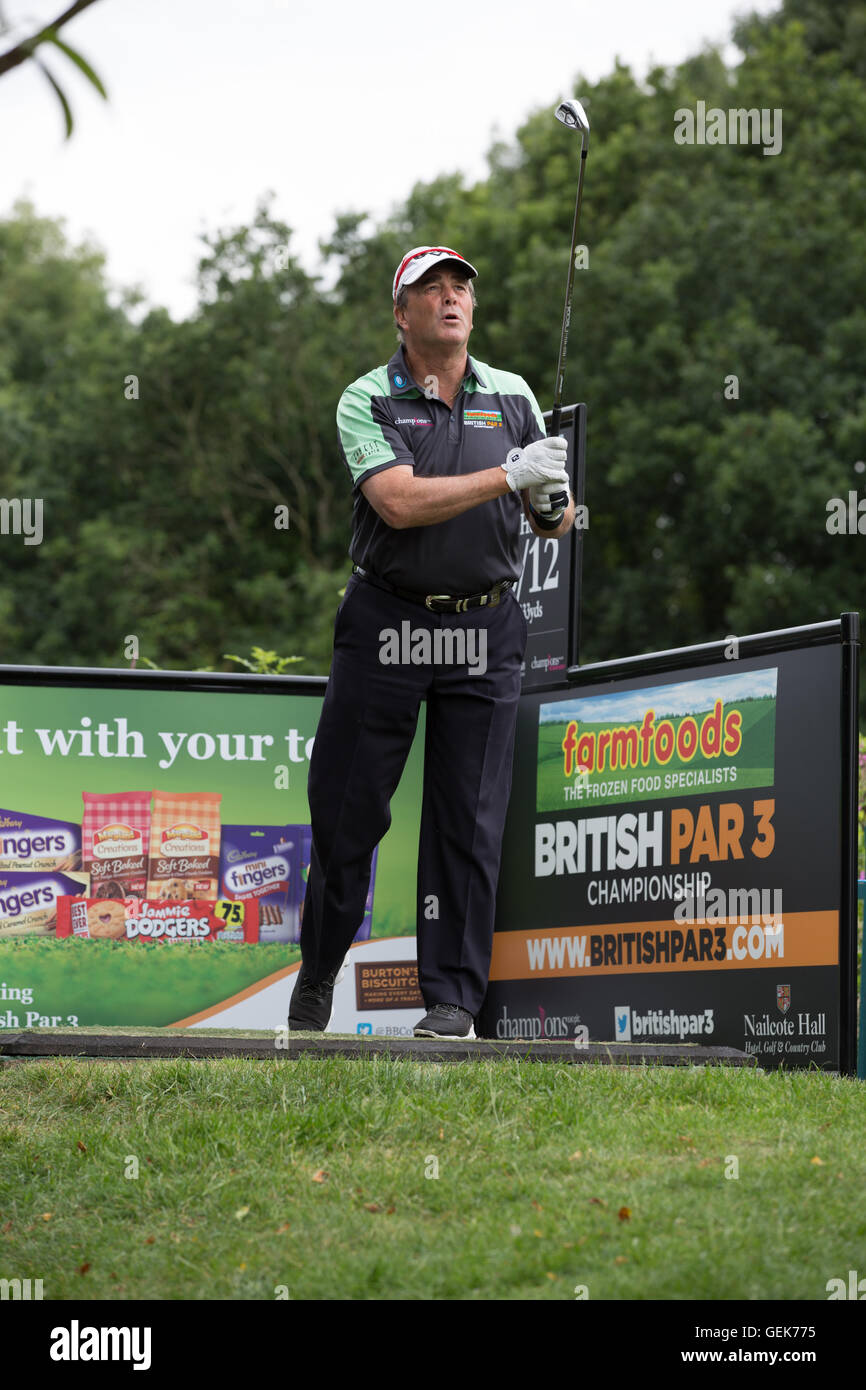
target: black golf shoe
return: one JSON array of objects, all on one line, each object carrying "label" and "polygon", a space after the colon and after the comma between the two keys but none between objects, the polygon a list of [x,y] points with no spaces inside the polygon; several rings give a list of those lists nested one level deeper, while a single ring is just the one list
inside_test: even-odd
[{"label": "black golf shoe", "polygon": [[314,982],[308,978],[303,962],[298,973],[294,990],[291,998],[288,1019],[288,1029],[296,1031],[325,1031],[330,1023],[333,1010],[333,990],[343,977],[348,963],[348,955],[341,965],[322,981]]},{"label": "black golf shoe", "polygon": [[453,1040],[475,1039],[474,1020],[470,1013],[455,1004],[440,1004],[433,1007],[414,1029],[414,1037]]}]

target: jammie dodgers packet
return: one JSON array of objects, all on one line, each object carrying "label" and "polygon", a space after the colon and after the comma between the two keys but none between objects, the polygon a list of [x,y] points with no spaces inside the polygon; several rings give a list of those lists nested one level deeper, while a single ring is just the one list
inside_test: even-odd
[{"label": "jammie dodgers packet", "polygon": [[151,827],[151,845],[147,878],[147,898],[152,899],[216,899],[218,888],[221,834],[220,819],[221,793],[170,793],[154,791]]},{"label": "jammie dodgers packet", "polygon": [[118,901],[68,896],[58,899],[56,937],[132,942],[137,941],[164,943],[233,942],[255,943],[258,938],[258,905],[255,901],[229,906],[229,915],[221,915],[225,905],[209,900],[146,900],[133,897]]},{"label": "jammie dodgers packet", "polygon": [[144,895],[146,883],[151,819],[150,809],[152,792],[148,790],[98,794],[83,791],[82,854],[84,871],[90,874],[91,894],[98,898],[121,898],[128,895]]},{"label": "jammie dodgers packet", "polygon": [[22,812],[0,809],[0,871],[46,871],[63,872],[77,870],[81,868],[81,827],[76,824]]},{"label": "jammie dodgers packet", "polygon": [[259,939],[263,942],[286,942],[294,939],[296,910],[292,905],[292,896],[299,873],[300,844],[296,826],[269,826],[225,825],[222,829],[220,860],[220,893],[223,898],[237,900],[257,899],[259,907]]}]

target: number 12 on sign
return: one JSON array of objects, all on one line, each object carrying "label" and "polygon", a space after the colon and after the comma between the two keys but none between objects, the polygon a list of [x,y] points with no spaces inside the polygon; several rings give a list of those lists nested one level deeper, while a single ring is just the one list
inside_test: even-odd
[{"label": "number 12 on sign", "polygon": [[[522,569],[516,592],[518,600],[522,599],[524,582],[527,576],[527,562],[531,557],[531,582],[527,591],[531,594],[546,590],[559,588],[559,572],[557,566],[559,551],[559,545],[557,539],[526,536],[524,545]],[[541,553],[542,544],[545,550],[550,547],[550,554],[545,556],[548,566],[543,582],[539,582],[540,570],[542,566]]]}]

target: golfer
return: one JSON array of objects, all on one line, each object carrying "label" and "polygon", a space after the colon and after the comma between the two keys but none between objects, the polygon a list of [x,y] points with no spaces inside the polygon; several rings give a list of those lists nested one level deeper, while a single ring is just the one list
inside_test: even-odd
[{"label": "golfer", "polygon": [[[324,1030],[331,1019],[333,987],[364,914],[373,851],[391,824],[390,804],[413,741],[422,700],[426,701],[424,776],[417,874],[417,950],[419,983],[427,1013],[414,1029],[416,1037],[471,1038],[488,983],[503,828],[511,788],[512,758],[527,625],[513,588],[520,575],[520,508],[537,535],[559,537],[573,525],[574,504],[568,493],[566,440],[547,437],[538,405],[523,378],[473,359],[466,351],[473,325],[475,268],[452,248],[418,246],[403,256],[393,280],[393,314],[401,345],[390,360],[347,386],[337,408],[338,441],[353,490],[352,572],[335,620],[332,666],[310,762],[308,787],[312,844],[300,939],[302,959],[290,1005],[289,1028]],[[557,492],[569,501],[565,509],[550,504]]]}]

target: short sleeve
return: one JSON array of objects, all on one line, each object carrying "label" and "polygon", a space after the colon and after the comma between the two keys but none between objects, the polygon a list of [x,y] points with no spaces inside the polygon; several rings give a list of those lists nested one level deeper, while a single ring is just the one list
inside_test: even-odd
[{"label": "short sleeve", "polygon": [[386,410],[369,385],[362,380],[351,385],[345,390],[339,401],[336,418],[340,446],[354,488],[370,475],[399,463],[414,466],[414,459],[396,427],[388,417]]}]

